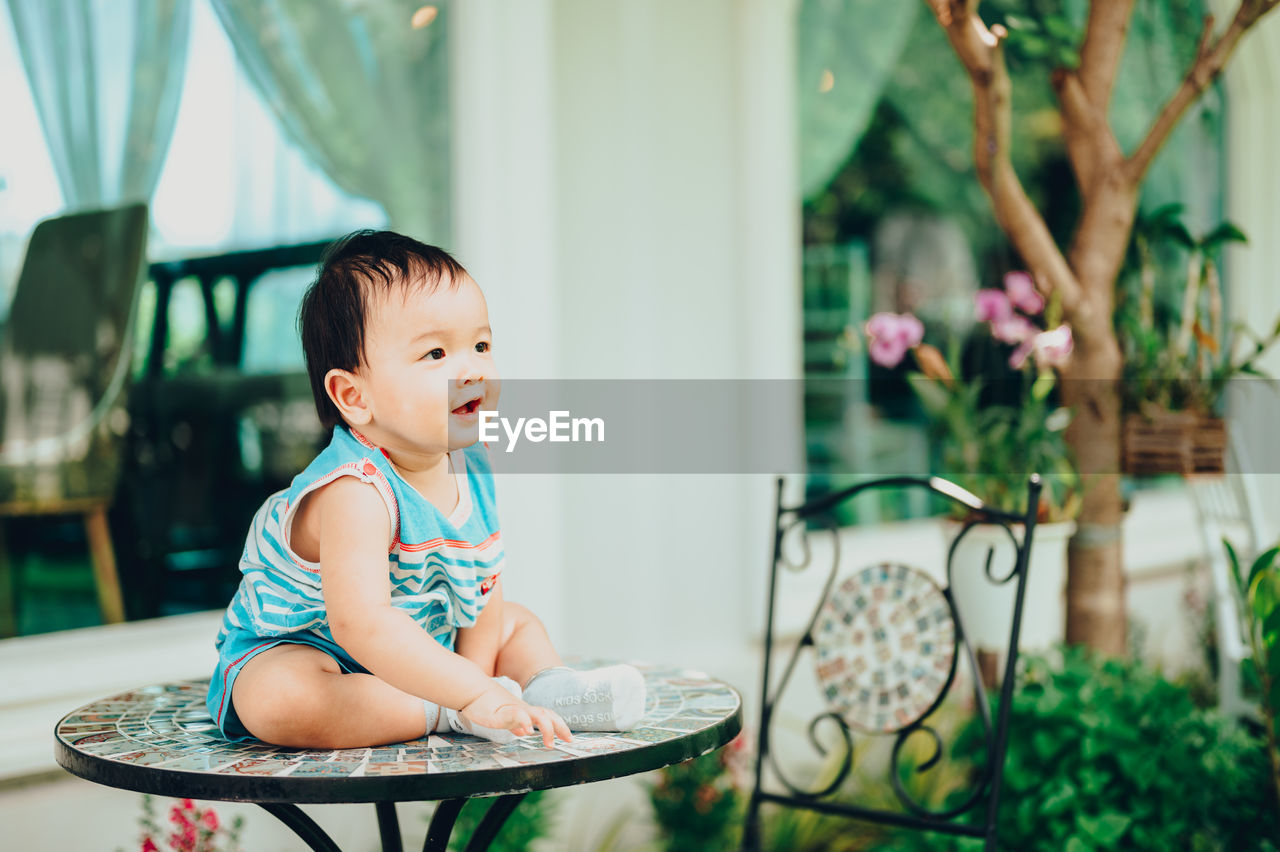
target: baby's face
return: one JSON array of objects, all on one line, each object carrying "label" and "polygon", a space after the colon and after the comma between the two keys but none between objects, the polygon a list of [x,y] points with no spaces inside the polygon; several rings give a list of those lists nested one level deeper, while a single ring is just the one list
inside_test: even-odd
[{"label": "baby's face", "polygon": [[383,448],[394,454],[435,454],[469,446],[478,439],[479,411],[495,407],[500,386],[492,355],[492,338],[485,299],[477,284],[468,275],[455,283],[443,278],[433,293],[416,286],[373,297],[368,307],[364,362],[358,370],[372,417],[370,427]]}]

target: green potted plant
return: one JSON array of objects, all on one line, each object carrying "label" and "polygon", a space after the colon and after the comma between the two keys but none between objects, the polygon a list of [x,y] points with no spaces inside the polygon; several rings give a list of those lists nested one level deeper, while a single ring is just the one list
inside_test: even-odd
[{"label": "green potted plant", "polygon": [[1244,663],[1252,668],[1250,680],[1259,685],[1261,711],[1273,790],[1277,803],[1280,803],[1280,546],[1273,547],[1258,556],[1251,565],[1247,575],[1242,572],[1238,556],[1229,542],[1224,539],[1223,544],[1227,551],[1240,600],[1244,603],[1244,618],[1251,656]]},{"label": "green potted plant", "polygon": [[1130,281],[1137,281],[1137,293],[1120,301],[1116,322],[1125,360],[1121,397],[1125,412],[1122,435],[1123,469],[1132,474],[1181,473],[1220,473],[1225,469],[1226,427],[1220,411],[1229,380],[1242,375],[1263,376],[1256,363],[1280,337],[1280,321],[1265,338],[1255,335],[1243,324],[1226,322],[1218,267],[1223,246],[1231,242],[1248,242],[1243,232],[1227,221],[1196,238],[1181,220],[1182,206],[1175,204],[1161,207],[1135,225],[1130,262]]},{"label": "green potted plant", "polygon": [[[1196,708],[1189,691],[1143,663],[1106,658],[1075,647],[1020,659],[1019,684],[1012,697],[1009,736],[997,827],[998,848],[1023,852],[1100,852],[1104,850],[1181,850],[1274,852],[1280,840],[1276,795],[1268,782],[1269,762],[1262,738],[1214,711]],[[904,833],[885,846],[903,852],[977,852],[983,842]],[[981,767],[986,745],[981,722],[974,719],[956,740],[952,758]]]},{"label": "green potted plant", "polygon": [[[1056,372],[1072,355],[1072,335],[1053,299],[1047,305],[1027,272],[1010,272],[1000,288],[981,289],[974,298],[975,323],[1009,349],[1007,368],[995,375],[964,372],[959,341],[953,336],[946,356],[924,340],[924,325],[911,314],[876,313],[866,324],[869,358],[881,366],[894,368],[910,355],[918,369],[907,376],[939,442],[942,473],[997,509],[1024,512],[1028,475],[1040,474],[1043,484],[1031,560],[1020,648],[1044,647],[1063,638],[1067,545],[1083,493],[1064,434],[1072,413],[1055,401]],[[1006,648],[1013,608],[1013,584],[995,586],[983,577],[989,552],[995,572],[1004,573],[1012,565],[1014,546],[1002,530],[976,526],[966,533],[952,558],[952,592],[968,636],[978,647],[997,652]],[[961,534],[964,518],[952,528],[952,537]]]}]

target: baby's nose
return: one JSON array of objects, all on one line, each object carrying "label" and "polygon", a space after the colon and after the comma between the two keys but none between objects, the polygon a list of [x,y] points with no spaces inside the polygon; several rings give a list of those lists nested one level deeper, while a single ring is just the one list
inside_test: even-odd
[{"label": "baby's nose", "polygon": [[472,384],[483,381],[485,377],[480,364],[473,359],[462,365],[455,381],[460,386]]}]

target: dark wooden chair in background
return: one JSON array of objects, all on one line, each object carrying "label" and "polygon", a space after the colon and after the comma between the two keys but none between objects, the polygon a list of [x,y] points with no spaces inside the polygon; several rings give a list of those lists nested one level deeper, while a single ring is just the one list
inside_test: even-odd
[{"label": "dark wooden chair in background", "polygon": [[38,223],[30,240],[7,320],[0,336],[0,637],[17,633],[14,582],[2,531],[9,518],[52,515],[82,516],[88,540],[102,618],[107,622],[123,621],[124,610],[107,516],[119,480],[123,439],[130,426],[125,408],[133,344],[132,324],[145,261],[148,216],[145,204],[63,215]]},{"label": "dark wooden chair in background", "polygon": [[[766,625],[756,769],[744,834],[745,849],[761,849],[760,810],[763,804],[814,811],[909,830],[946,833],[983,839],[987,851],[996,849],[996,826],[1016,669],[1023,602],[1041,483],[1034,475],[1028,483],[1027,511],[1019,514],[995,510],[950,481],[934,477],[894,477],[864,482],[793,506],[783,506],[779,479]],[[947,552],[945,584],[906,564],[841,565],[836,508],[861,494],[882,489],[924,490],[966,513],[967,520]],[[955,554],[968,531],[979,525],[999,525],[1007,531],[1013,544],[1013,565],[994,565],[989,551],[983,574],[993,585],[1014,584],[1014,609],[997,710],[993,717],[975,657],[951,593]],[[945,802],[920,802],[904,780],[928,772],[950,757],[934,715],[953,688],[963,682],[971,692],[984,743],[984,755],[966,789],[952,791]],[[824,708],[807,724],[808,739],[817,752],[806,779],[795,777],[805,770],[780,765],[774,727],[778,710],[802,655],[812,656]],[[804,570],[815,560],[820,537],[830,544],[831,563],[816,605],[798,639],[782,639],[776,622],[782,572]],[[892,738],[884,795],[875,803],[862,803],[845,788],[854,766],[856,740],[877,736]],[[909,740],[921,739],[933,754],[922,761],[912,760]],[[771,659],[776,652],[784,659],[780,677],[771,680]],[[962,657],[969,674],[962,682],[955,677]],[[820,728],[831,731],[823,743]]]}]

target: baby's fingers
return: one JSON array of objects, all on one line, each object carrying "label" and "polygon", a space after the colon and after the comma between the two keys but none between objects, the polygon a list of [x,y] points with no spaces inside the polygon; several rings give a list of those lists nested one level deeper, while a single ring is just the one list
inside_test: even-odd
[{"label": "baby's fingers", "polygon": [[533,721],[529,713],[523,709],[509,704],[504,710],[503,714],[504,718],[501,726],[509,730],[517,736],[528,736],[534,732]]},{"label": "baby's fingers", "polygon": [[544,747],[549,748],[553,746],[555,737],[559,736],[562,740],[567,742],[572,740],[572,736],[562,719],[553,711],[538,707],[531,707],[530,712],[541,733]]},{"label": "baby's fingers", "polygon": [[557,736],[562,740],[566,742],[572,742],[573,738],[572,734],[567,724],[560,715],[552,711],[547,711],[550,716]]}]

